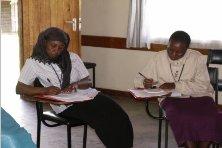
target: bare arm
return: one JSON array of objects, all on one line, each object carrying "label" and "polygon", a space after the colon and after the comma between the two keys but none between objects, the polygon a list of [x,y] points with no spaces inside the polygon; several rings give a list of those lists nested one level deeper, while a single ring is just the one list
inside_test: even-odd
[{"label": "bare arm", "polygon": [[61,92],[60,88],[54,86],[46,87],[36,87],[29,85],[23,84],[25,83],[18,82],[16,88],[16,93],[22,95],[32,96],[46,94],[50,95],[54,95],[59,93]]},{"label": "bare arm", "polygon": [[69,86],[62,90],[64,92],[70,92],[76,89],[77,88],[82,89],[86,89],[90,87],[92,87],[92,82],[91,82],[89,77],[90,76],[86,77],[77,82],[75,82],[69,85]]},{"label": "bare arm", "polygon": [[79,81],[78,82],[78,88],[82,89],[86,89],[90,87],[92,87],[92,83],[89,77],[89,76],[85,78],[84,78]]}]

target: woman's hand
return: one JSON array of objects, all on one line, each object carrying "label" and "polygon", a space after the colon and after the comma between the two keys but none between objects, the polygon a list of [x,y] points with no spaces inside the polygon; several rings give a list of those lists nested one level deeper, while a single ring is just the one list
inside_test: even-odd
[{"label": "woman's hand", "polygon": [[69,93],[73,91],[77,91],[76,90],[78,86],[78,84],[79,83],[75,82],[71,84],[70,85],[61,91],[64,93]]},{"label": "woman's hand", "polygon": [[61,93],[61,89],[57,87],[53,86],[49,86],[51,87],[46,87],[44,88],[45,90],[44,94],[49,95],[56,95],[60,93]]},{"label": "woman's hand", "polygon": [[152,88],[154,82],[153,79],[147,79],[145,78],[143,82],[144,88],[146,88],[147,89]]},{"label": "woman's hand", "polygon": [[162,84],[159,88],[164,89],[175,89],[175,83],[166,83]]},{"label": "woman's hand", "polygon": [[90,82],[85,82],[83,83],[79,83],[78,86],[79,89],[89,89],[87,88],[92,87],[92,83]]}]

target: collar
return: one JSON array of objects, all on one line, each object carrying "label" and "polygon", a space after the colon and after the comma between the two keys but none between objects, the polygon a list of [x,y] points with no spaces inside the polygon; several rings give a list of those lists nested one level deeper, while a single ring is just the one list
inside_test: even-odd
[{"label": "collar", "polygon": [[184,65],[188,56],[188,52],[186,52],[184,56],[181,58],[177,60],[171,60],[167,54],[168,60],[170,65],[175,66],[180,66]]}]

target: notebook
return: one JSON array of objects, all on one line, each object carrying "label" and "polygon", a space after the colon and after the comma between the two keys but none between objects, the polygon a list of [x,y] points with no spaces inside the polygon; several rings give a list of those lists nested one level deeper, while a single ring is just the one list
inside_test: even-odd
[{"label": "notebook", "polygon": [[74,102],[81,102],[91,100],[100,92],[98,91],[97,90],[92,88],[87,88],[89,89],[77,89],[77,91],[76,92],[66,93],[61,93],[57,95],[39,95],[35,97],[39,98],[46,99],[54,101],[63,102],[68,102],[66,103],[71,102],[69,103]]},{"label": "notebook", "polygon": [[134,89],[129,89],[129,92],[136,98],[146,98],[159,97],[164,96],[170,93],[169,91],[166,91],[158,88],[154,89],[140,89],[132,88]]}]

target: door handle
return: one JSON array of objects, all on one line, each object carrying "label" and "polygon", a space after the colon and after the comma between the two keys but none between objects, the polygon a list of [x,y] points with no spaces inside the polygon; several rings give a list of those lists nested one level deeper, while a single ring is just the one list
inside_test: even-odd
[{"label": "door handle", "polygon": [[74,18],[70,21],[66,21],[66,23],[73,25],[72,26],[73,31],[76,31],[77,27],[77,22],[76,18]]}]

